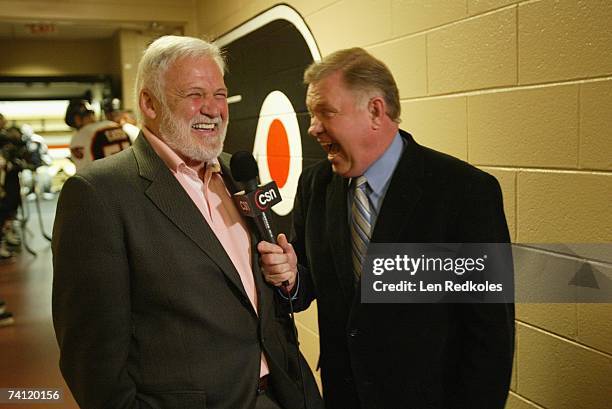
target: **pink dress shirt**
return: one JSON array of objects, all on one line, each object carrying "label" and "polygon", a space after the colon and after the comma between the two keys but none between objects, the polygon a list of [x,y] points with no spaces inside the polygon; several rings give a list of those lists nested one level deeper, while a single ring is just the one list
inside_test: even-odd
[{"label": "pink dress shirt", "polygon": [[[195,166],[189,166],[164,142],[144,126],[142,131],[150,145],[171,171],[197,207],[213,231],[227,253],[239,274],[245,290],[256,312],[257,312],[257,294],[251,264],[251,243],[249,234],[244,221],[235,206],[230,194],[227,190],[221,175],[221,167],[216,159],[205,164],[201,163]],[[265,357],[262,352],[260,371],[260,377],[269,374],[269,369]]]}]

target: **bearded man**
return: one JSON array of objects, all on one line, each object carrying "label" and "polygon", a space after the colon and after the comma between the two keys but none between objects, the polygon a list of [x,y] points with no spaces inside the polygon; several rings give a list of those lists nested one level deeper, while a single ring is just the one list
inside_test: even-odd
[{"label": "bearded man", "polygon": [[67,181],[60,196],[53,234],[54,277],[53,288],[53,319],[61,354],[60,369],[79,405],[84,408],[243,408],[270,409],[287,408],[322,407],[316,384],[301,355],[306,400],[300,387],[297,347],[290,338],[289,320],[273,299],[278,293],[262,279],[254,240],[230,197],[236,189],[227,165],[229,156],[221,153],[228,123],[227,89],[224,83],[224,60],[217,46],[195,38],[167,35],[150,44],[138,67],[135,93],[143,130],[131,148],[97,162]]}]

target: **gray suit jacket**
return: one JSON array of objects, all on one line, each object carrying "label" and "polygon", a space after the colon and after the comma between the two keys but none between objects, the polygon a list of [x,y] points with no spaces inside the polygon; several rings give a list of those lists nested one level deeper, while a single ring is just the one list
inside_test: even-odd
[{"label": "gray suit jacket", "polygon": [[[86,409],[103,408],[253,408],[259,376],[260,354],[263,349],[270,368],[270,388],[285,408],[303,408],[296,353],[288,319],[275,302],[275,291],[264,283],[258,268],[257,250],[252,251],[254,275],[258,294],[258,314],[253,309],[231,260],[193,202],[142,135],[130,149],[96,162],[89,168],[67,181],[60,196],[53,234],[53,320],[61,353],[60,368],[79,405]],[[321,402],[311,373],[302,358],[311,408],[321,407]],[[231,191],[234,187],[227,164],[228,155],[221,155],[225,183]]]}]

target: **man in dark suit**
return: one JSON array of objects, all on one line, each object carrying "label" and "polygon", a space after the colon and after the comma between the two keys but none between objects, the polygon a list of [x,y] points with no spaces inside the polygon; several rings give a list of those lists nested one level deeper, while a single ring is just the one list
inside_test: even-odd
[{"label": "man in dark suit", "polygon": [[354,48],[333,53],[308,68],[304,77],[308,86],[307,105],[311,115],[310,133],[327,153],[327,159],[304,171],[300,180],[294,210],[294,238],[291,245],[281,233],[278,246],[264,242],[258,244],[265,277],[271,284],[278,285],[287,279],[297,311],[306,309],[313,300],[317,300],[320,343],[320,364],[326,409],[503,409],[507,397],[512,367],[514,335],[514,309],[512,304],[361,304],[360,286],[364,249],[371,243],[509,243],[509,236],[502,205],[502,193],[494,177],[460,160],[418,145],[411,135],[399,129],[400,104],[396,84],[387,67],[362,49]]},{"label": "man in dark suit", "polygon": [[[304,408],[297,353],[288,318],[275,301],[276,290],[264,282],[259,270],[255,241],[229,196],[236,189],[228,167],[228,155],[221,154],[228,120],[227,91],[223,81],[224,61],[217,46],[191,37],[165,36],[151,43],[140,62],[137,77],[137,96],[143,131],[131,148],[95,163],[66,182],[59,201],[53,236],[54,275],[53,292],[53,319],[61,354],[59,367],[81,408],[229,409],[289,409]],[[305,371],[304,378],[309,408],[322,408],[322,402],[311,372]]]}]

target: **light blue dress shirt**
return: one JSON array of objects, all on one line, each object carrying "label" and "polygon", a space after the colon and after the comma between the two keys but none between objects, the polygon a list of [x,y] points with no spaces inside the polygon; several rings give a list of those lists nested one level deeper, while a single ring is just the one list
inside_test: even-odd
[{"label": "light blue dress shirt", "polygon": [[[376,219],[381,207],[392,176],[407,144],[398,132],[390,145],[382,155],[365,171],[364,175],[368,182],[368,187],[366,191],[372,209],[373,209],[371,221],[372,226],[375,226]],[[352,188],[348,191],[348,206],[349,226],[351,222],[351,211],[353,196]],[[298,274],[291,298],[293,300],[297,299],[299,292],[299,274]],[[289,298],[278,288],[279,295],[286,300]],[[353,179],[350,179],[349,185],[353,184]]]},{"label": "light blue dress shirt", "polygon": [[[371,221],[371,225],[374,226],[381,207],[392,176],[405,148],[405,142],[398,132],[395,136],[392,142],[383,154],[364,172],[368,185],[366,192],[370,203],[372,214]],[[350,223],[353,195],[353,191],[349,188],[348,201],[349,225]],[[352,178],[350,184],[354,183]]]}]

